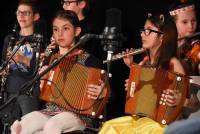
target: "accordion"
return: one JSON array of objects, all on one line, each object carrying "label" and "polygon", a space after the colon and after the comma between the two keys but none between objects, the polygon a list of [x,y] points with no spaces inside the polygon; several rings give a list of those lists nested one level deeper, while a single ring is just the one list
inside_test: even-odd
[{"label": "accordion", "polygon": [[102,114],[103,110],[104,107],[107,102],[108,97],[109,93],[106,86],[103,90],[106,90],[106,95],[103,97],[96,100],[92,99],[88,97],[87,88],[88,84],[99,84],[99,79],[105,80],[104,79],[104,75],[102,74],[100,69],[89,67],[87,67],[77,62],[76,58],[68,58],[70,57],[66,58],[58,65],[43,77],[46,77],[46,80],[42,81],[43,83],[41,90],[40,99],[50,102],[52,102],[65,109],[80,114],[94,118],[100,118]]},{"label": "accordion", "polygon": [[[163,69],[158,68],[158,69],[146,67],[142,67],[135,64],[131,66],[129,78],[127,94],[126,99],[125,112],[129,114],[131,114],[148,117],[162,124],[168,124],[175,120],[180,113],[184,104],[186,97],[188,93],[189,83],[189,77],[167,71]],[[163,99],[162,93],[163,94],[164,89],[169,89],[176,90],[180,93],[181,97],[179,102],[177,106],[175,106],[171,107],[166,105],[166,99]]]}]

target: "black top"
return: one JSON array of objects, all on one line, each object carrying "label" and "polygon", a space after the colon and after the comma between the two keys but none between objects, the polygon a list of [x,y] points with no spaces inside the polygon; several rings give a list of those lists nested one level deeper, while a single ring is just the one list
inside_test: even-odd
[{"label": "black top", "polygon": [[[9,72],[6,83],[6,91],[9,93],[15,93],[19,91],[21,89],[22,85],[31,80],[37,73],[37,67],[39,59],[37,58],[36,57],[36,51],[38,51],[34,45],[36,44],[24,39],[30,39],[34,36],[33,35],[27,36],[22,36],[18,34],[15,36],[15,40],[11,42],[11,38],[14,35],[10,34],[6,36],[4,43],[2,58],[2,63],[5,62],[6,59],[7,49],[9,46],[9,44],[14,51],[15,47],[16,49],[19,44],[20,46],[17,52],[18,53],[20,53],[20,59],[23,59],[27,61],[28,62],[23,63],[18,62],[14,61],[15,62],[10,63]],[[18,45],[16,45],[17,43]]]}]

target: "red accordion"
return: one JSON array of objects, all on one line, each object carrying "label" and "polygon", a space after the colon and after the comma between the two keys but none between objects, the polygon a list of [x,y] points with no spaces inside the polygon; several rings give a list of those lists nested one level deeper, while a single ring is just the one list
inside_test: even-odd
[{"label": "red accordion", "polygon": [[[175,120],[180,113],[184,104],[188,92],[189,84],[189,78],[185,76],[170,72],[162,69],[158,69],[146,67],[142,67],[135,64],[131,66],[128,87],[126,101],[125,111],[126,113],[149,117],[156,121],[160,122],[162,124],[168,124]],[[180,100],[178,105],[173,107],[170,107],[165,104],[166,100],[161,96],[163,92],[166,89],[170,89],[179,91],[181,95],[181,100]]]},{"label": "red accordion", "polygon": [[45,100],[45,101],[52,102],[66,109],[66,110],[73,111],[79,114],[81,114],[95,118],[99,117],[102,114],[103,110],[108,98],[108,90],[106,88],[102,90],[107,90],[106,92],[106,96],[102,98],[97,100],[91,99],[88,96],[87,92],[87,88],[88,84],[99,84],[99,79],[103,80],[103,76],[100,69],[93,68],[91,67],[87,67],[81,64],[76,62],[76,59],[70,58],[66,58],[58,65],[45,76],[48,80],[49,81],[44,81],[41,91],[40,99]]}]

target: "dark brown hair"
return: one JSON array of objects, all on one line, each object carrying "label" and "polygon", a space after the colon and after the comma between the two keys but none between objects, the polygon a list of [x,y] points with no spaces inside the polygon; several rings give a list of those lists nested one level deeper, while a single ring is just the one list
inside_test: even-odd
[{"label": "dark brown hair", "polygon": [[74,11],[68,10],[59,10],[61,11],[57,11],[53,18],[53,19],[52,23],[56,18],[60,18],[68,21],[75,27],[80,27],[80,23],[77,15]]},{"label": "dark brown hair", "polygon": [[162,37],[163,35],[162,43],[159,49],[158,49],[156,62],[155,65],[158,66],[165,67],[163,68],[169,67],[169,63],[172,57],[175,57],[177,53],[177,36],[178,38],[176,26],[174,22],[169,16],[159,15],[155,15],[148,17],[147,21],[148,20],[149,21],[156,27],[161,31],[163,32]]},{"label": "dark brown hair", "polygon": [[39,11],[38,2],[37,0],[20,0],[18,4],[18,6],[22,5],[26,5],[31,7],[33,11],[34,14],[37,13],[41,12]]}]

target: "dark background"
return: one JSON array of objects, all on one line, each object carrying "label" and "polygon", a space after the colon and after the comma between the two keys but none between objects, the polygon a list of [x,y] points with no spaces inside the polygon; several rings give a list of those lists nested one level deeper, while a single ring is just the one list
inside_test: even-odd
[{"label": "dark background", "polygon": [[[122,32],[125,37],[127,37],[127,42],[123,43],[123,45],[119,51],[123,50],[130,47],[137,48],[141,46],[140,39],[139,29],[143,26],[145,20],[148,12],[152,13],[167,13],[169,5],[175,0],[91,0],[90,5],[90,16],[99,27],[103,27],[105,22],[105,13],[106,9],[113,8],[119,8],[122,12]],[[112,66],[111,71],[113,75],[111,79],[112,93],[107,109],[107,117],[108,119],[120,116],[124,114],[125,91],[124,90],[124,81],[128,76],[128,69],[121,60],[119,61],[113,62]],[[15,13],[16,11],[18,0],[7,0],[3,2],[5,3],[0,5],[0,19],[1,17],[0,26],[0,49],[2,54],[3,41],[5,36],[12,31],[12,28],[16,21]],[[57,10],[62,8],[59,0],[39,0],[41,9],[41,17],[46,21],[46,25],[48,33],[48,37],[52,36],[50,32],[51,26],[50,28],[52,14]],[[200,4],[195,0],[197,11],[200,11]]]},{"label": "dark background", "polygon": [[[119,0],[90,0],[90,15],[95,24],[99,25],[99,27],[102,27],[102,33],[103,31],[103,27],[105,23],[105,13],[106,9],[113,8],[119,8],[122,12],[122,31],[124,35],[128,39],[126,43],[124,43],[122,48],[133,47],[140,47],[140,37],[139,30],[143,25],[147,15],[147,13],[167,13],[169,5],[176,0],[123,0],[125,1]],[[0,24],[0,49],[2,48],[3,44],[4,37],[9,33],[12,32],[13,25],[16,23],[16,18],[15,14],[17,6],[17,4],[19,0],[7,0],[3,2],[6,4],[1,4],[0,7],[0,15],[1,19]],[[51,35],[51,26],[50,28],[52,14],[57,10],[62,8],[61,3],[60,5],[60,0],[38,0],[41,11],[41,18],[46,21],[47,33],[49,38]],[[194,0],[195,3],[197,8],[197,12],[200,8],[198,0]],[[200,17],[199,12],[198,14]]]}]

